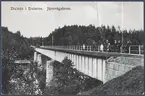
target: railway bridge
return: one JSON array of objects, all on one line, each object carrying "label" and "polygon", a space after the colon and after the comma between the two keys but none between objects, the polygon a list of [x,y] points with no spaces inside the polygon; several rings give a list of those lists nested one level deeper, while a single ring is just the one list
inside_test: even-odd
[{"label": "railway bridge", "polygon": [[[34,55],[34,62],[38,62],[38,65],[41,70],[43,66],[46,70],[46,82],[49,82],[51,77],[53,73],[53,67],[49,65],[51,60],[55,60],[59,62],[60,62],[66,57],[72,61],[74,65],[74,68],[83,73],[99,80],[103,82],[104,83],[125,73],[130,70],[134,67],[140,65],[144,66],[144,56],[140,54],[131,54],[125,53],[107,52],[103,52],[88,50],[84,50],[83,48],[78,49],[74,47],[73,48],[61,46],[43,46],[39,47],[34,47],[35,50]],[[120,60],[125,61],[127,62],[122,63],[118,62],[114,62],[111,60],[116,60],[116,61]],[[129,62],[133,62],[130,64],[125,60],[130,60]],[[135,64],[136,62],[137,61],[140,63]],[[52,59],[50,60],[48,58],[48,57]]]}]

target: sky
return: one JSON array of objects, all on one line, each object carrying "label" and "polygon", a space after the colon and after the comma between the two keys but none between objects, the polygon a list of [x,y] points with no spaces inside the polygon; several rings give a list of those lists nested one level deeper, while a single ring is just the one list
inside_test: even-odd
[{"label": "sky", "polygon": [[[60,2],[56,1],[52,2],[48,1],[39,2],[33,1],[29,2],[15,1],[2,1],[1,4],[1,22],[2,26],[7,27],[11,31],[15,33],[15,32],[20,31],[23,36],[27,37],[31,37],[40,36],[45,37],[49,35],[52,31],[60,27],[60,28],[64,26],[65,25],[83,25],[87,26],[91,24],[97,27],[97,26],[106,25],[112,26],[113,25],[116,27],[120,26],[121,29],[127,29],[127,30],[131,29],[131,30],[135,29],[137,30],[144,29],[144,7],[143,2],[99,2],[95,1],[89,2]],[[23,9],[30,7],[41,8],[44,10],[12,10],[11,7],[18,7],[25,8]],[[62,7],[64,8],[68,8],[71,10],[60,10],[62,11],[54,10],[47,10],[48,6],[50,8]]]}]

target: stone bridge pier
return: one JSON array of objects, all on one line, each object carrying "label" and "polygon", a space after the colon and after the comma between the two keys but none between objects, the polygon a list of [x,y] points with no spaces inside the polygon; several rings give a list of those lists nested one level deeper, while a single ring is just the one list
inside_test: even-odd
[{"label": "stone bridge pier", "polygon": [[41,71],[45,72],[45,74],[43,74],[46,78],[45,82],[46,80],[46,86],[49,86],[49,82],[50,82],[53,75],[53,68],[52,64],[54,60],[51,59],[44,55],[40,53],[35,51],[34,54],[34,62],[38,63],[37,64],[37,68]]}]

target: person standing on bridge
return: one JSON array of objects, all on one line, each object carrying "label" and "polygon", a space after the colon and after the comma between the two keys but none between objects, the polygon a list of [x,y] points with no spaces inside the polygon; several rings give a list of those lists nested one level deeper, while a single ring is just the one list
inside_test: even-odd
[{"label": "person standing on bridge", "polygon": [[102,43],[100,46],[100,51],[103,52],[104,47]]},{"label": "person standing on bridge", "polygon": [[85,44],[83,44],[83,50],[85,50]]},{"label": "person standing on bridge", "polygon": [[131,45],[130,41],[127,41],[126,50],[127,53],[129,53],[129,46]]},{"label": "person standing on bridge", "polygon": [[108,41],[107,46],[107,52],[111,51],[110,50],[110,43]]}]

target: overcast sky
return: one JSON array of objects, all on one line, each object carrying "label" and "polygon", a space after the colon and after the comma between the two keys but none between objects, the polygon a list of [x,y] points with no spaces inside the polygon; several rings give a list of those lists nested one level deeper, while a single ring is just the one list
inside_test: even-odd
[{"label": "overcast sky", "polygon": [[[129,30],[130,29],[143,29],[144,25],[143,7],[144,7],[142,2],[123,2],[123,4],[120,2],[69,2],[33,2],[19,2],[13,1],[10,2],[2,1],[1,16],[2,14],[2,26],[8,27],[9,30],[13,32],[20,31],[23,36],[30,37],[38,36],[42,36],[46,37],[47,36],[55,29],[59,27],[63,27],[65,25],[72,25],[76,24],[81,25],[86,25],[86,26],[90,24],[97,26],[102,24],[105,25],[110,25],[110,26],[114,25],[115,27],[120,26],[121,28]],[[29,7],[39,7],[43,8],[43,11],[37,10],[33,11],[27,10],[20,10],[22,11],[16,10],[11,10],[11,7],[24,7],[22,8]],[[72,10],[60,10],[62,11],[55,10],[47,11],[47,7],[60,7],[69,8]],[[97,14],[98,11],[98,16]]]}]

